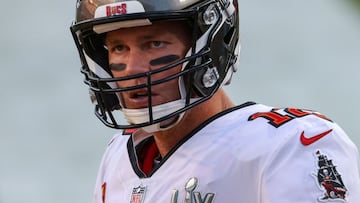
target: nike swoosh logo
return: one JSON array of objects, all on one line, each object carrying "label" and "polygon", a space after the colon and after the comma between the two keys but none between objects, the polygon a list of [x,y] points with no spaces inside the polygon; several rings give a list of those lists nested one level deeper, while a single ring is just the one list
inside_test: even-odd
[{"label": "nike swoosh logo", "polygon": [[329,130],[324,132],[308,138],[306,137],[305,136],[304,131],[302,132],[300,137],[301,143],[305,146],[306,146],[310,145],[327,135],[331,132],[332,132],[332,129]]}]

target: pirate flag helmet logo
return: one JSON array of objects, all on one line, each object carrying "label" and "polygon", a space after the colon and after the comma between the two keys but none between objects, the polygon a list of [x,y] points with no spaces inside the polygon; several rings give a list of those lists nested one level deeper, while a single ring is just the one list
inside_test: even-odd
[{"label": "pirate flag helmet logo", "polygon": [[326,155],[322,154],[319,150],[315,153],[318,159],[318,171],[316,175],[319,186],[324,190],[324,195],[318,199],[321,201],[335,200],[344,200],[345,202],[345,198],[347,191],[347,190],[342,180],[341,176],[338,172],[332,161],[328,159]]}]

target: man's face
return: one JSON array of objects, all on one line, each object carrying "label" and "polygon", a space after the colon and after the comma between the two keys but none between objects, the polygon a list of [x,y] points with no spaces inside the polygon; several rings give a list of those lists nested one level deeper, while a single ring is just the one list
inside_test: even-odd
[{"label": "man's face", "polygon": [[[152,25],[132,28],[124,28],[107,33],[105,40],[105,45],[109,52],[109,60],[110,68],[114,77],[123,77],[155,70],[164,66],[170,64],[183,58],[190,47],[191,39],[189,30],[182,22],[157,22]],[[163,83],[151,86],[151,90],[152,104],[153,106],[176,100],[180,98],[178,83],[178,78]],[[133,109],[146,108],[148,105],[148,88],[143,88],[121,93],[122,102],[125,108]],[[155,81],[166,78],[180,71],[181,65],[168,70],[157,73],[151,76],[151,81]],[[118,82],[117,85],[122,88],[143,84],[147,84],[147,77],[140,78]]]}]

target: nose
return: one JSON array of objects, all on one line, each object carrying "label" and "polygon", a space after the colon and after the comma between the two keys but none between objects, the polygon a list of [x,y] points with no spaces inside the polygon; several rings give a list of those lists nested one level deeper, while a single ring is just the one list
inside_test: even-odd
[{"label": "nose", "polygon": [[146,53],[140,49],[134,49],[130,50],[125,62],[126,68],[125,67],[125,72],[126,76],[142,73],[146,72],[150,70],[150,66],[148,58]]},{"label": "nose", "polygon": [[127,54],[120,57],[110,57],[110,61],[109,61],[113,76],[116,77],[123,77],[146,72],[150,70],[150,64],[148,58],[144,52],[140,50],[138,50],[132,49],[127,52]]}]

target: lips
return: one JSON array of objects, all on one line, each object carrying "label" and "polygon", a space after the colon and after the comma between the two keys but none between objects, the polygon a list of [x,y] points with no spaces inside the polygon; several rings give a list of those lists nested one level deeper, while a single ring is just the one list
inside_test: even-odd
[{"label": "lips", "polygon": [[[149,96],[148,91],[147,89],[143,89],[141,90],[131,91],[129,94],[130,98],[132,99],[136,99],[144,97],[148,97]],[[152,92],[151,95],[154,95]]]},{"label": "lips", "polygon": [[148,103],[150,98],[154,99],[153,98],[158,94],[156,94],[153,92],[151,92],[151,95],[149,95],[147,90],[141,89],[143,90],[138,90],[129,92],[128,94],[124,95],[125,96],[126,106],[129,108],[139,109],[140,108],[144,108],[148,107]]},{"label": "lips", "polygon": [[135,99],[143,97],[148,97],[148,92],[147,91],[144,91],[140,92],[132,93],[130,97],[131,98]]}]

